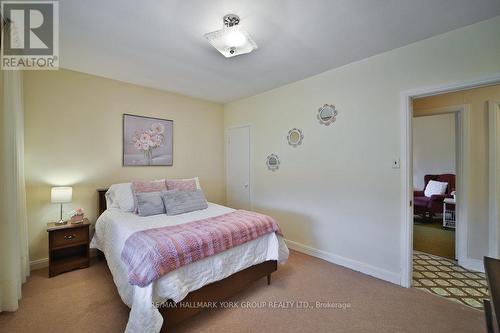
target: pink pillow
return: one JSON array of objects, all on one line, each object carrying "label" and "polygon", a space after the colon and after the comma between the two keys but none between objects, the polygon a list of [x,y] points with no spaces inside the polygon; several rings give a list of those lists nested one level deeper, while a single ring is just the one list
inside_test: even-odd
[{"label": "pink pillow", "polygon": [[136,193],[157,192],[167,191],[167,185],[165,180],[156,180],[154,181],[133,181],[132,184],[132,189],[134,196],[134,212],[138,213],[137,212],[137,200]]},{"label": "pink pillow", "polygon": [[196,179],[194,178],[192,179],[188,179],[166,180],[167,189],[170,190],[176,190],[180,191],[193,192],[197,190],[197,186]]}]

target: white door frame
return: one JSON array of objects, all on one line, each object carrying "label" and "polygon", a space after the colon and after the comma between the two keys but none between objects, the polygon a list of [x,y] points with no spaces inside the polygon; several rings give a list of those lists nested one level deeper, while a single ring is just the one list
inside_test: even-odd
[{"label": "white door frame", "polygon": [[254,153],[253,150],[253,124],[243,124],[245,125],[234,126],[226,128],[224,137],[225,145],[225,170],[226,192],[226,204],[227,202],[227,197],[228,189],[227,191],[228,181],[228,153],[229,135],[229,131],[233,129],[245,128],[249,128],[249,143],[250,145],[249,150],[250,154],[249,159],[249,186],[250,188],[249,193],[250,203],[250,207],[253,211],[254,203],[254,196],[253,192],[254,185],[253,162]]},{"label": "white door frame", "polygon": [[497,171],[500,166],[500,127],[497,125],[500,120],[500,101],[489,101],[489,185],[489,256],[495,258],[500,258],[500,246],[499,242],[500,234],[500,209],[499,205],[500,197],[500,176]]},{"label": "white door frame", "polygon": [[[401,178],[401,212],[402,216],[401,239],[401,286],[406,287],[411,287],[412,281],[413,232],[413,177],[412,122],[413,117],[412,102],[414,98],[424,97],[463,90],[485,86],[499,84],[500,82],[500,72],[492,76],[485,77],[470,81],[452,84],[408,90],[401,93],[401,110],[402,114],[401,119]],[[465,241],[465,248],[467,248],[467,241]],[[456,203],[459,208],[460,203]],[[465,151],[469,148],[464,147]]]}]

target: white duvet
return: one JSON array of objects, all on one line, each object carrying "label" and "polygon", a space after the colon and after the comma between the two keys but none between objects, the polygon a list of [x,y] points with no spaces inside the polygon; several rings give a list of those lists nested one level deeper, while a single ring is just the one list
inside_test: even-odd
[{"label": "white duvet", "polygon": [[273,233],[268,234],[249,242],[174,270],[147,286],[143,288],[129,284],[126,268],[121,259],[121,253],[126,239],[133,233],[137,231],[171,225],[175,225],[217,216],[234,211],[233,209],[215,204],[209,203],[207,209],[174,216],[168,216],[164,214],[147,217],[141,217],[135,214],[114,209],[107,209],[98,219],[95,226],[95,233],[90,246],[101,250],[104,254],[121,298],[131,309],[126,329],[126,333],[147,332],[155,333],[160,331],[163,321],[162,316],[153,304],[171,299],[176,302],[180,301],[190,292],[198,289],[208,284],[225,278],[241,270],[268,260],[277,260],[283,263],[288,257],[288,250],[282,238]]}]

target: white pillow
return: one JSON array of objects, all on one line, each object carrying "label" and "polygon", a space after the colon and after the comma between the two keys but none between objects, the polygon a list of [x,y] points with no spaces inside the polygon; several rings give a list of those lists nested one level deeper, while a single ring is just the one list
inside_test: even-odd
[{"label": "white pillow", "polygon": [[430,180],[427,185],[425,189],[424,194],[426,197],[430,197],[433,195],[441,195],[445,194],[448,184],[449,183]]},{"label": "white pillow", "polygon": [[108,188],[108,190],[105,194],[106,205],[106,209],[119,209],[118,205],[117,204],[114,200],[111,193]]},{"label": "white pillow", "polygon": [[111,185],[105,196],[107,204],[107,208],[117,208],[123,211],[130,212],[134,211],[135,203],[134,205],[134,200],[131,183],[122,183],[116,184]]}]

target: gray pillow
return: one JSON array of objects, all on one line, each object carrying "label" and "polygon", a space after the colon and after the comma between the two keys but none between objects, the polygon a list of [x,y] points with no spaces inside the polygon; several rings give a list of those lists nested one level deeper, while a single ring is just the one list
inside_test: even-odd
[{"label": "gray pillow", "polygon": [[136,193],[137,202],[138,208],[138,215],[143,217],[161,214],[165,214],[165,207],[163,203],[162,196],[162,192],[146,192],[142,193]]},{"label": "gray pillow", "polygon": [[202,191],[203,190],[197,190],[192,192],[182,191],[167,191],[162,193],[162,198],[166,211],[166,215],[174,215],[205,209],[209,207]]}]

